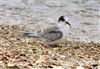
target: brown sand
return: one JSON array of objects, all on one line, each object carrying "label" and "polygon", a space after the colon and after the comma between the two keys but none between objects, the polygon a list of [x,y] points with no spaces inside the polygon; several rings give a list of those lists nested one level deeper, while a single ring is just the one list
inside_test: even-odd
[{"label": "brown sand", "polygon": [[18,27],[17,25],[10,26],[8,25],[0,25],[0,69],[53,69],[51,68],[56,69],[83,69],[99,69],[100,67],[100,45],[99,43],[89,42],[91,43],[80,42],[70,41],[66,41],[65,43],[55,47],[44,46],[44,44],[40,42],[40,41],[33,38],[21,36],[18,36],[17,33],[18,31],[22,31],[23,29]]}]

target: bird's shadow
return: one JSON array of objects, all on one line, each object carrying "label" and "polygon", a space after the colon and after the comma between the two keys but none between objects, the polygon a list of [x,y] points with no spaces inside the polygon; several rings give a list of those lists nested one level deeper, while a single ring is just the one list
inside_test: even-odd
[{"label": "bird's shadow", "polygon": [[53,48],[62,47],[60,45],[56,44],[50,45],[52,44],[47,44],[49,45],[44,45],[45,48]]}]

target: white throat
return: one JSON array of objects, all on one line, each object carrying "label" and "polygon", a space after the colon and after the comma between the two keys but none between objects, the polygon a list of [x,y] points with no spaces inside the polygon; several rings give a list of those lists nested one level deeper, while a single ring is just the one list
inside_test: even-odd
[{"label": "white throat", "polygon": [[65,34],[69,32],[69,30],[70,26],[67,24],[63,22],[61,23],[59,23],[58,26],[60,30],[63,30],[61,31],[65,33]]},{"label": "white throat", "polygon": [[61,28],[65,27],[69,28],[69,25],[63,22],[61,22],[57,24],[58,26],[59,27],[63,27]]}]

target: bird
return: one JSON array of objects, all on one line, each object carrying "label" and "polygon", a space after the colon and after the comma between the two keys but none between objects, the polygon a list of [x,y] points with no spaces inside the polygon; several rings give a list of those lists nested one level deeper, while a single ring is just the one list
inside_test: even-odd
[{"label": "bird", "polygon": [[47,28],[42,31],[38,32],[39,31],[27,32],[20,32],[21,35],[26,36],[33,37],[34,38],[38,38],[48,45],[49,43],[49,45],[58,44],[64,42],[66,40],[69,33],[70,28],[71,24],[67,21],[69,20],[67,16],[61,16],[58,18],[58,22],[56,23],[54,23],[56,24],[52,27]]}]

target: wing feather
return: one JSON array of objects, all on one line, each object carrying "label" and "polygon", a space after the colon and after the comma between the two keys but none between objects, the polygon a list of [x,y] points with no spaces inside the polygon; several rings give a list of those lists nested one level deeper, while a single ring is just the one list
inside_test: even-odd
[{"label": "wing feather", "polygon": [[50,42],[52,42],[56,40],[60,40],[58,39],[62,38],[63,34],[61,31],[53,30],[51,31],[47,31],[49,32],[44,33],[44,35],[42,35],[43,38]]}]

